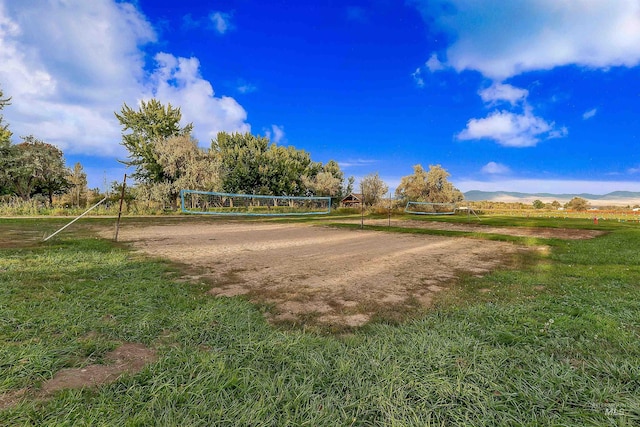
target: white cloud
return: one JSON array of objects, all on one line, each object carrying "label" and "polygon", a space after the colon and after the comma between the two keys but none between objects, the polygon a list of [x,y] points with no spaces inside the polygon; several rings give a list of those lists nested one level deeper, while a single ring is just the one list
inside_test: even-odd
[{"label": "white cloud", "polygon": [[342,161],[338,161],[339,166],[344,169],[356,167],[367,167],[377,163],[378,161],[379,160],[371,159],[348,159],[350,160]]},{"label": "white cloud", "polygon": [[437,54],[433,53],[430,58],[426,61],[425,65],[429,71],[433,72],[440,71],[444,69],[445,69],[445,65],[438,59]]},{"label": "white cloud", "polygon": [[121,144],[121,129],[114,115],[125,102],[132,107],[140,100],[155,96],[182,108],[184,121],[194,121],[196,134],[208,137],[217,130],[247,130],[246,112],[232,97],[215,97],[210,83],[200,77],[197,58],[176,58],[166,54],[157,55],[158,65],[149,80],[145,72],[145,56],[143,49],[156,41],[157,36],[148,20],[132,4],[106,0],[74,0],[47,2],[36,0],[11,1],[0,0],[0,83],[5,94],[12,97],[12,104],[2,111],[15,137],[31,134],[61,148],[65,153],[125,157],[126,153]]},{"label": "white cloud", "polygon": [[630,174],[639,174],[640,172],[640,167],[636,167],[638,168],[630,168],[626,171]]},{"label": "white cloud", "polygon": [[456,136],[459,140],[491,139],[495,141],[499,144],[506,147],[533,147],[542,139],[546,139],[562,137],[567,134],[566,128],[554,129],[555,124],[547,122],[543,119],[534,115],[527,106],[522,114],[519,114],[503,110],[492,112],[489,116],[479,119],[470,119],[465,129]]},{"label": "white cloud", "polygon": [[582,116],[583,120],[587,120],[594,117],[597,113],[597,108],[594,108],[590,110],[585,112]]},{"label": "white cloud", "polygon": [[419,68],[417,68],[415,72],[411,74],[417,86],[422,88],[425,84],[424,80],[422,76],[421,69]]},{"label": "white cloud", "polygon": [[536,70],[547,70],[560,66],[575,64],[581,66],[605,69],[614,66],[632,67],[640,63],[640,3],[636,0],[521,0],[515,1],[493,0],[480,1],[472,0],[410,0],[422,13],[426,21],[449,33],[456,40],[446,49],[447,64],[458,71],[475,70],[496,81],[501,81],[524,72]]},{"label": "white cloud", "polygon": [[103,0],[91,1],[45,2],[33,1],[11,2],[0,0],[0,72],[0,78],[5,94],[12,96],[12,105],[5,110],[5,118],[16,136],[31,134],[71,152],[110,154],[121,152],[118,148],[120,129],[112,113],[139,88],[138,82],[143,76],[143,55],[139,47],[155,40],[156,36],[150,24],[131,4]]},{"label": "white cloud", "polygon": [[482,167],[481,172],[487,174],[506,174],[510,173],[510,169],[506,166],[502,164],[498,163],[492,161],[492,162],[487,163],[486,165]]},{"label": "white cloud", "polygon": [[245,110],[232,98],[227,96],[215,97],[213,88],[209,81],[202,79],[199,69],[200,65],[197,58],[184,58],[165,53],[158,53],[155,57],[157,67],[151,76],[151,91],[145,96],[149,98],[154,97],[165,103],[170,103],[175,106],[180,106],[184,122],[193,122],[195,136],[201,141],[207,141],[216,137],[217,133],[221,131],[245,133],[250,131],[250,126],[245,122],[247,115]]},{"label": "white cloud", "polygon": [[209,16],[215,30],[220,34],[224,34],[228,31],[234,28],[231,22],[231,16],[230,14],[218,11],[213,11]]},{"label": "white cloud", "polygon": [[513,105],[515,105],[520,102],[524,102],[528,95],[528,91],[525,89],[518,88],[509,84],[495,83],[490,86],[490,87],[480,90],[479,94],[483,101],[486,103],[494,104],[500,101],[506,101]]},{"label": "white cloud", "polygon": [[285,137],[284,127],[273,124],[270,129],[265,131],[265,136],[272,142],[277,144],[285,141],[284,137]]},{"label": "white cloud", "polygon": [[241,79],[237,81],[237,89],[239,93],[245,94],[254,92],[258,89],[257,88],[256,86]]}]

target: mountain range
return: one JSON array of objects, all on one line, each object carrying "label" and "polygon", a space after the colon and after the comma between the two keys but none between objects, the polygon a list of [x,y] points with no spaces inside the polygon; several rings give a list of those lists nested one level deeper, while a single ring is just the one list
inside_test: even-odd
[{"label": "mountain range", "polygon": [[548,203],[556,200],[561,203],[565,203],[575,197],[579,197],[587,200],[593,205],[631,205],[640,204],[640,192],[618,191],[600,195],[586,193],[574,194],[531,193],[502,191],[488,192],[476,190],[472,190],[464,193],[465,200],[470,201],[491,201],[532,203],[536,199]]}]

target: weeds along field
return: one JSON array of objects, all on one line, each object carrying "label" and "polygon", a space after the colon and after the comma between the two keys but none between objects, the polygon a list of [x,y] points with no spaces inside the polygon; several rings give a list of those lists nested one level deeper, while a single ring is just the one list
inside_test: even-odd
[{"label": "weeds along field", "polygon": [[[521,263],[480,276],[464,275],[436,296],[431,307],[403,318],[375,319],[363,327],[333,331],[307,323],[276,327],[264,320],[268,305],[253,304],[243,297],[215,297],[206,293],[210,285],[189,279],[182,266],[133,251],[129,246],[98,237],[97,231],[113,226],[113,220],[84,219],[45,244],[40,241],[66,222],[53,219],[0,219],[0,425],[61,425],[300,426],[550,425],[640,425],[640,225],[611,221],[597,226],[607,234],[581,241],[507,236],[504,240],[523,245],[546,245],[548,250],[521,259]],[[590,220],[564,219],[560,224],[548,218],[482,218],[484,224],[506,227],[555,227],[587,229],[594,225]],[[443,235],[458,239],[500,239],[494,234],[443,231]],[[158,223],[158,218],[127,218],[130,224]],[[389,228],[383,232],[419,233],[420,230]]]}]

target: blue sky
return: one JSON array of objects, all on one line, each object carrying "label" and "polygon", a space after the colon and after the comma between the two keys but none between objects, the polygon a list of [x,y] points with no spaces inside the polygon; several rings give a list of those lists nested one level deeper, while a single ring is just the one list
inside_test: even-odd
[{"label": "blue sky", "polygon": [[219,130],[267,135],[273,141],[308,151],[315,161],[338,160],[347,176],[361,177],[376,171],[392,188],[417,165],[440,164],[451,173],[451,181],[462,190],[605,193],[617,190],[640,191],[640,2],[636,0],[429,0],[279,1],[235,0],[224,1],[0,0],[0,86],[13,103],[2,112],[18,143],[20,136],[32,134],[63,149],[69,166],[80,160],[88,173],[91,187],[104,187],[104,181],[120,180],[126,171],[116,160],[128,155],[121,145],[121,130],[113,114],[126,102],[129,106],[153,97],[182,108],[184,120],[195,123],[195,136],[204,147]]}]

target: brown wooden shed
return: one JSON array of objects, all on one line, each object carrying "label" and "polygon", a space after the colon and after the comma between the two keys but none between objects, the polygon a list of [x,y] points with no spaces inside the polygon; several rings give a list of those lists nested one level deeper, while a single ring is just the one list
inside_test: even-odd
[{"label": "brown wooden shed", "polygon": [[360,207],[363,199],[363,194],[351,193],[345,197],[341,200],[341,205],[345,207],[355,208],[356,207]]}]

